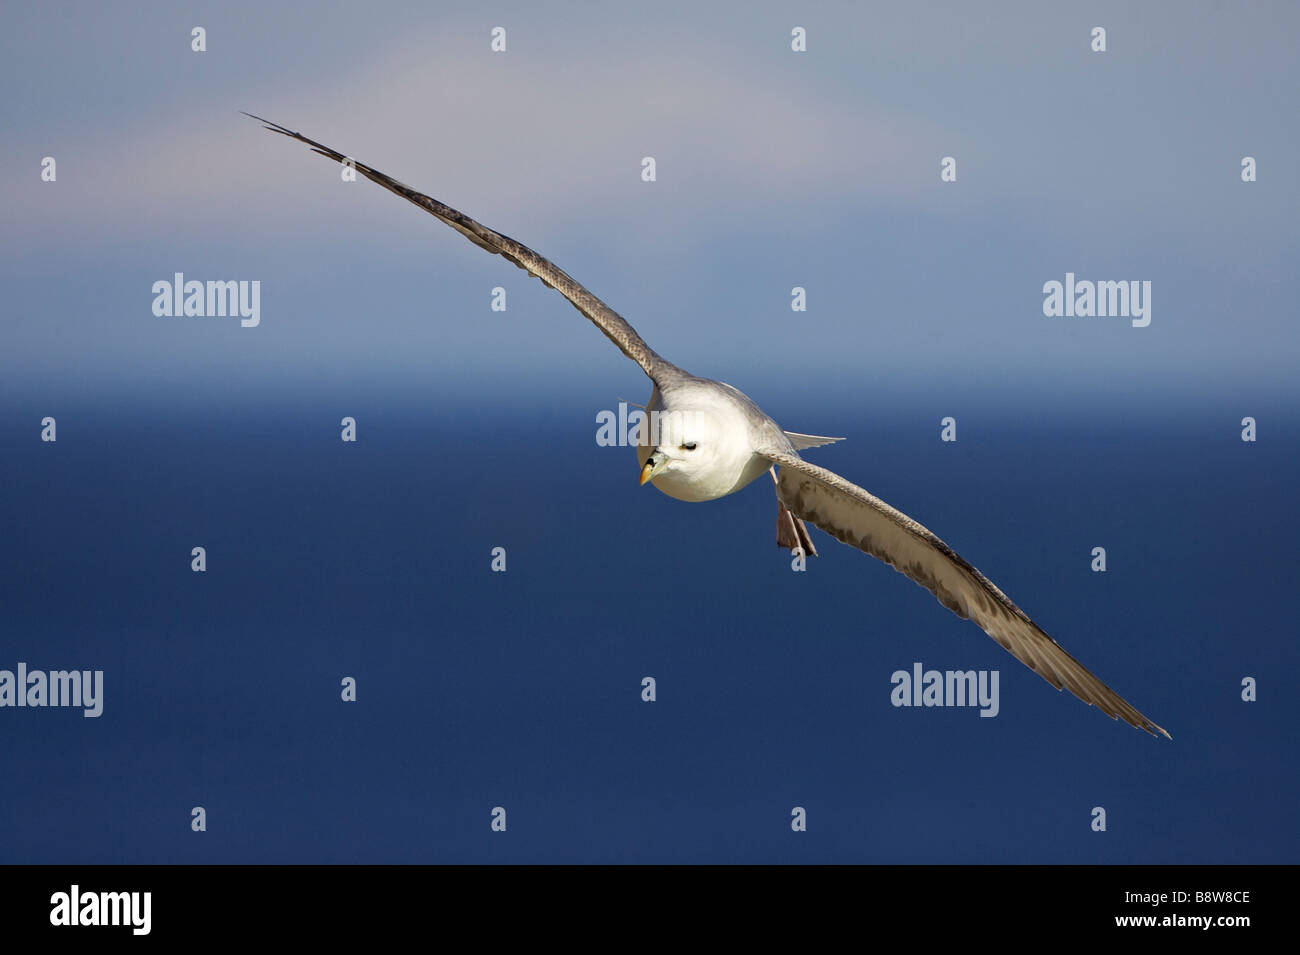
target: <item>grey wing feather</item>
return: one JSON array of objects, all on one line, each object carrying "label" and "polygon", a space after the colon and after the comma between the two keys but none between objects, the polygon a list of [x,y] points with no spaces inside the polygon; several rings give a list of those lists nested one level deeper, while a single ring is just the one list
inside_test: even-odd
[{"label": "grey wing feather", "polygon": [[650,348],[626,320],[553,263],[515,240],[484,226],[466,215],[404,184],[333,149],[280,125],[249,113],[244,114],[265,124],[267,129],[304,143],[320,154],[341,163],[348,163],[364,176],[425,210],[456,230],[480,247],[504,257],[562,294],[627,356],[638,364],[653,381],[685,374]]},{"label": "grey wing feather", "polygon": [[1169,734],[1114,692],[1050,637],[988,579],[924,526],[838,475],[782,450],[763,453],[779,467],[779,487],[790,511],[841,541],[880,559],[930,591],[945,606],[962,618],[971,619],[997,642],[1059,690],[1064,687],[1086,703],[1094,705],[1113,718],[1121,717],[1137,728],[1169,738]]}]

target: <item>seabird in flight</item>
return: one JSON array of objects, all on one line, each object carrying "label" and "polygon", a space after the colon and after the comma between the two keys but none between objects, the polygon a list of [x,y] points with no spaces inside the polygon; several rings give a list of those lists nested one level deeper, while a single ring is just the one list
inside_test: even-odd
[{"label": "seabird in flight", "polygon": [[804,460],[798,452],[840,439],[784,431],[747,396],[728,384],[692,375],[653,352],[627,321],[553,263],[517,241],[484,226],[460,212],[322,144],[277,124],[246,113],[268,129],[304,143],[321,155],[350,166],[369,179],[427,211],[482,248],[502,256],[563,295],[651,379],[653,386],[637,448],[641,484],[649,483],[668,496],[687,501],[707,501],[734,493],[767,472],[774,482],[778,506],[777,544],[808,556],[817,555],[804,522],[884,562],[927,589],[950,611],[975,623],[1013,655],[1059,690],[1065,687],[1084,702],[1151,734],[1170,735],[1109,688],[1041,629],[995,585],[924,526],[838,474]]}]

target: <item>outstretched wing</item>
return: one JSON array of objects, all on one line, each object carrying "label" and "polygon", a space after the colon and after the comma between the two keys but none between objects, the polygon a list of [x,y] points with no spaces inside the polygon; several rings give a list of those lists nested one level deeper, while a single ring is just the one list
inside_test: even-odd
[{"label": "outstretched wing", "polygon": [[1148,719],[1102,682],[1041,629],[996,586],[925,527],[839,475],[783,451],[764,454],[779,467],[779,490],[791,512],[841,541],[882,560],[934,594],[942,604],[961,617],[972,620],[1011,653],[1058,689],[1067,688],[1083,701],[1150,733],[1170,734]]},{"label": "outstretched wing", "polygon": [[311,147],[313,151],[339,162],[349,164],[366,177],[427,211],[468,238],[478,246],[504,257],[562,294],[627,356],[638,364],[652,380],[658,383],[660,376],[683,372],[651,349],[627,321],[553,263],[515,240],[486,227],[458,211],[404,184],[333,149],[280,125],[249,113],[245,114],[265,124],[267,129],[299,141]]}]

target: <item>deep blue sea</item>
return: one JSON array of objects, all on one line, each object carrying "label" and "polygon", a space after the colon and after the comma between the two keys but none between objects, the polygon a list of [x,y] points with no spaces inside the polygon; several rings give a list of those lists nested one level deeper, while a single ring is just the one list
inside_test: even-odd
[{"label": "deep blue sea", "polygon": [[[848,435],[845,444],[805,452],[926,524],[989,577],[1080,660],[1174,737],[1156,740],[1057,691],[897,572],[814,530],[821,554],[800,574],[774,543],[775,501],[767,478],[726,500],[691,506],[638,486],[633,450],[596,446],[594,413],[614,402],[563,397],[537,407],[439,405],[380,394],[222,403],[69,398],[56,408],[20,395],[0,415],[0,669],[102,669],[103,715],[53,708],[0,708],[0,861],[25,863],[310,862],[872,862],[1297,863],[1296,640],[1298,440],[1294,413],[1214,402],[1073,408],[839,404],[829,417],[812,398],[788,397],[778,416],[791,428]],[[1000,671],[1000,711],[891,706],[892,672],[924,667]],[[1240,441],[1240,416],[1259,416],[1259,441]],[[958,442],[939,441],[939,417],[958,417]],[[39,441],[42,415],[57,416],[57,443]],[[338,438],[344,414],[358,420],[356,444]],[[207,571],[191,572],[192,547],[206,548]],[[1093,547],[1106,548],[1107,571],[1091,571]],[[505,547],[506,572],[492,572],[492,548]],[[1257,679],[1257,702],[1241,700],[1244,678]],[[207,831],[191,830],[193,808],[204,807]],[[806,810],[806,832],[791,830],[793,808]],[[642,678],[656,680],[655,702],[642,701]],[[494,808],[505,809],[506,832],[491,830]],[[356,680],[356,702],[340,698],[347,677]],[[1093,831],[1094,808],[1105,809],[1106,831]]]}]

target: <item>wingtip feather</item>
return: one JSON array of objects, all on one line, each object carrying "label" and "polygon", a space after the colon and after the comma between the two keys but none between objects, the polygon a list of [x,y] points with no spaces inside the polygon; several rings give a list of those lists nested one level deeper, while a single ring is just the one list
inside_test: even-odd
[{"label": "wingtip feather", "polygon": [[270,131],[279,133],[294,138],[298,138],[299,134],[279,124],[246,111],[240,110],[241,114],[249,117],[263,124],[264,128]]}]

